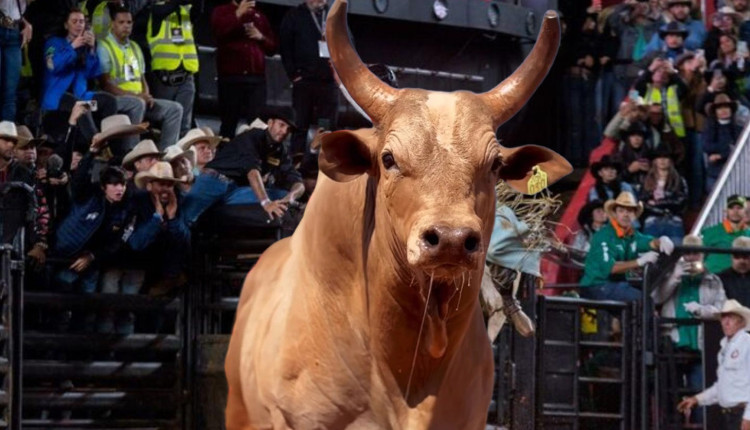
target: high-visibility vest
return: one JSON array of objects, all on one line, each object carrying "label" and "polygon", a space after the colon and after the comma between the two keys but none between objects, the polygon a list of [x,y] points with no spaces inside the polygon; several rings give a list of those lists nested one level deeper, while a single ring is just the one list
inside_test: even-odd
[{"label": "high-visibility vest", "polygon": [[[130,40],[125,50],[125,52],[111,35],[100,42],[107,51],[109,55],[112,65],[109,75],[120,89],[136,93],[140,93],[143,91],[142,78],[143,71],[138,59],[143,58],[140,48],[134,41]],[[126,67],[128,67],[130,73],[126,73]]]},{"label": "high-visibility vest", "polygon": [[[193,31],[189,13],[189,6],[180,6],[179,10],[174,12],[162,21],[158,32],[154,37],[152,29],[152,15],[149,19],[147,29],[147,38],[151,55],[151,70],[176,71],[182,63],[185,70],[192,73],[197,73],[199,66],[197,51],[193,36]],[[182,41],[175,40],[181,31]]]},{"label": "high-visibility vest", "polygon": [[106,38],[109,33],[110,24],[111,20],[109,12],[106,8],[108,3],[106,0],[97,5],[90,17],[88,15],[87,2],[88,0],[83,1],[79,7],[83,12],[86,17],[90,18],[92,25],[92,30],[97,40],[102,40]]},{"label": "high-visibility vest", "polygon": [[644,99],[650,104],[659,104],[663,107],[670,125],[674,131],[676,136],[681,138],[685,137],[686,133],[684,123],[681,112],[680,103],[677,94],[676,85],[670,85],[666,90],[664,97],[663,92],[655,88],[650,84],[648,84]]}]

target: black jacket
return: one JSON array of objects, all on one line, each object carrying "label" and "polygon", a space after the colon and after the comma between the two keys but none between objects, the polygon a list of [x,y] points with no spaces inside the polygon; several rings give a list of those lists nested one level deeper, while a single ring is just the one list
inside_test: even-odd
[{"label": "black jacket", "polygon": [[730,267],[719,274],[721,280],[725,290],[727,299],[734,299],[744,306],[750,306],[750,273],[742,275]]},{"label": "black jacket", "polygon": [[271,144],[265,130],[259,129],[252,129],[238,135],[231,141],[221,147],[214,160],[207,164],[207,168],[213,169],[231,179],[238,185],[245,186],[249,185],[248,174],[253,169],[259,170],[266,186],[289,190],[295,183],[302,182],[301,176],[294,167],[284,144]]},{"label": "black jacket", "polygon": [[[314,21],[310,10],[304,2],[298,6],[289,10],[283,18],[280,29],[280,52],[283,64],[288,77],[292,81],[298,77],[302,77],[304,81],[334,83],[333,76],[329,60],[319,56],[319,42],[322,36]],[[324,14],[327,15],[327,7]],[[324,22],[322,27],[325,31]]]}]

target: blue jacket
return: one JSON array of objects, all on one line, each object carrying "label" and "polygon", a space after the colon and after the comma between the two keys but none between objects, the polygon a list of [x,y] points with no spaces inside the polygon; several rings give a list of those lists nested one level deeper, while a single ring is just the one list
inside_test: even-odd
[{"label": "blue jacket", "polygon": [[[105,260],[115,254],[122,245],[123,236],[128,230],[128,223],[132,225],[134,221],[130,215],[130,204],[126,201],[115,204],[107,204],[103,192],[99,189],[97,184],[91,182],[90,168],[93,163],[93,157],[89,152],[81,161],[78,168],[73,176],[72,185],[75,202],[69,213],[58,227],[56,234],[56,240],[53,249],[56,256],[67,258],[75,257],[84,250],[91,252],[99,260]],[[92,244],[91,240],[97,232],[101,233],[99,244]]]},{"label": "blue jacket", "polygon": [[[88,91],[87,80],[96,78],[101,74],[99,62],[97,55],[86,47],[74,50],[66,38],[60,37],[52,37],[46,41],[44,49],[45,63],[45,71],[43,81],[43,92],[42,109],[49,110],[57,110],[62,96],[66,92],[71,92],[77,99],[88,100],[92,98],[94,92]],[[79,61],[79,54],[84,57],[85,61]]]}]

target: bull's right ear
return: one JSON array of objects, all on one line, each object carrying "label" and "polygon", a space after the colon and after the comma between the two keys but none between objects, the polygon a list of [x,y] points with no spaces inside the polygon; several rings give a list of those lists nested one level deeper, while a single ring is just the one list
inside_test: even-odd
[{"label": "bull's right ear", "polygon": [[336,182],[348,182],[370,171],[373,166],[372,148],[377,144],[377,137],[374,128],[350,131],[345,130],[329,133],[323,136],[321,150],[319,157],[319,169],[327,176]]}]

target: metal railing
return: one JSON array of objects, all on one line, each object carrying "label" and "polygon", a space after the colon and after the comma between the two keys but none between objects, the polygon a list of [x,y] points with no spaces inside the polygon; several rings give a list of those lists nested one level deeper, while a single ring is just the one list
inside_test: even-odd
[{"label": "metal railing", "polygon": [[718,224],[723,220],[726,199],[733,194],[746,196],[750,195],[750,143],[750,122],[745,127],[732,152],[729,159],[725,164],[715,185],[711,191],[690,233],[696,235],[706,226]]}]

